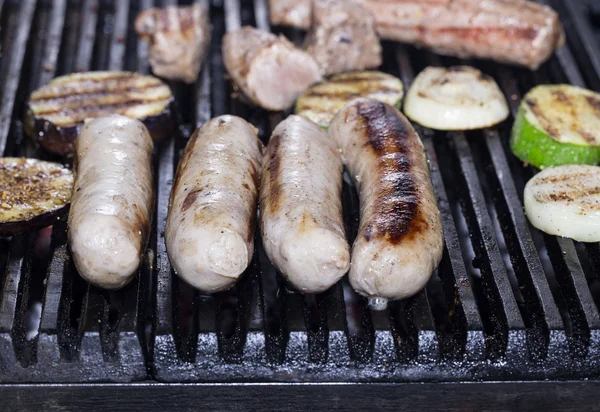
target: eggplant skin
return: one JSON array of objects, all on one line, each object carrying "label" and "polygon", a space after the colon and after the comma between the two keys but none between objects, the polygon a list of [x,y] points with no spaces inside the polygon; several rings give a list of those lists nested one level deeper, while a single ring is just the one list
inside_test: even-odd
[{"label": "eggplant skin", "polygon": [[17,158],[1,158],[0,163],[0,236],[10,236],[20,233],[37,230],[53,224],[65,216],[69,210],[73,181],[73,176],[72,172],[59,164],[35,159]]},{"label": "eggplant skin", "polygon": [[70,155],[74,153],[76,140],[85,120],[111,114],[121,114],[141,120],[148,129],[153,140],[157,142],[170,138],[176,130],[178,123],[175,101],[169,87],[162,81],[154,77],[131,72],[86,72],[63,76],[55,79],[45,86],[33,92],[27,104],[24,126],[26,134],[37,142],[47,151],[61,155]]}]

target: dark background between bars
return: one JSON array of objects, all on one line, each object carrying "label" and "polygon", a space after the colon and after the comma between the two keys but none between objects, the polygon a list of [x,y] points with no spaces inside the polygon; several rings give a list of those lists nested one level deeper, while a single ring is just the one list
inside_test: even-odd
[{"label": "dark background between bars", "polygon": [[[495,77],[509,102],[513,117],[496,128],[464,133],[447,133],[418,128],[430,158],[433,183],[442,213],[446,245],[443,260],[425,291],[408,301],[393,303],[386,312],[372,312],[344,280],[322,295],[305,297],[288,289],[269,263],[257,236],[257,250],[250,268],[233,290],[210,297],[201,295],[172,275],[164,244],[164,228],[175,165],[191,132],[210,118],[225,113],[240,115],[256,125],[264,142],[285,113],[269,113],[241,102],[224,72],[220,44],[223,33],[248,24],[270,31],[266,0],[203,0],[210,8],[213,37],[200,79],[192,86],[170,82],[178,103],[181,126],[174,139],[157,146],[156,158],[157,193],[153,234],[139,274],[134,282],[119,292],[106,292],[87,284],[77,275],[67,250],[65,222],[35,233],[0,239],[0,384],[1,409],[59,406],[128,408],[149,399],[166,406],[189,408],[196,406],[232,407],[231,402],[244,409],[262,408],[278,409],[320,406],[318,399],[327,399],[333,407],[349,400],[358,407],[427,407],[444,398],[448,410],[481,409],[494,403],[507,409],[535,407],[552,410],[565,400],[581,409],[594,403],[600,369],[600,246],[544,235],[530,226],[521,208],[524,183],[536,172],[520,163],[507,148],[508,134],[522,95],[539,83],[569,83],[600,91],[600,31],[596,26],[600,6],[597,1],[547,1],[560,12],[567,34],[567,45],[537,72],[481,61],[466,61]],[[84,70],[130,70],[148,74],[147,45],[136,37],[132,24],[139,10],[177,2],[144,0],[138,1],[0,0],[0,150],[5,156],[22,155],[62,161],[34,146],[23,134],[23,117],[27,95],[56,76]],[[459,65],[463,61],[384,41],[384,70],[403,79],[407,90],[414,76],[427,65]],[[350,239],[355,235],[358,218],[357,195],[349,185],[344,186],[345,218]],[[301,44],[303,33],[289,29],[273,28]]]}]

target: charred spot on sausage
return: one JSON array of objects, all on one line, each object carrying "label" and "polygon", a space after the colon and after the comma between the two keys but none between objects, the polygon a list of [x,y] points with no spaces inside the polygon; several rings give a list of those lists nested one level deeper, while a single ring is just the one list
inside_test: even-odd
[{"label": "charred spot on sausage", "polygon": [[410,140],[414,138],[412,127],[405,120],[401,119],[393,108],[380,102],[370,101],[357,104],[357,112],[364,120],[368,137],[368,144],[378,157],[379,181],[380,190],[375,201],[376,210],[372,219],[365,228],[363,235],[367,241],[375,237],[383,237],[395,244],[409,234],[414,235],[427,229],[428,225],[418,213],[420,197],[412,171],[413,165]]}]

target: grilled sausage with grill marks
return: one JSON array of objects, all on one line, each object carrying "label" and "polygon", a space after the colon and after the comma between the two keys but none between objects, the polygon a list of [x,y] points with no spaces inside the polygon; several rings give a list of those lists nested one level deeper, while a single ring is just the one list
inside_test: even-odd
[{"label": "grilled sausage with grill marks", "polygon": [[68,238],[75,265],[81,276],[91,283],[103,288],[114,289],[122,287],[132,280],[140,263],[148,239],[153,205],[153,189],[152,164],[153,142],[147,129],[140,121],[119,115],[114,115],[87,121],[76,140],[75,181],[68,222]]},{"label": "grilled sausage with grill marks", "polygon": [[443,238],[440,215],[430,179],[427,159],[421,140],[407,119],[393,107],[371,99],[357,99],[343,107],[330,124],[329,132],[342,150],[342,158],[357,186],[360,200],[360,228],[353,246],[350,282],[356,291],[376,301],[402,299],[413,295],[423,288],[441,259],[443,244]]},{"label": "grilled sausage with grill marks", "polygon": [[292,115],[276,127],[269,142],[263,166],[260,195],[260,222],[265,250],[271,261],[293,286],[303,293],[320,293],[332,286],[348,271],[350,261],[349,248],[344,231],[341,195],[343,166],[337,148],[329,136],[317,125],[305,117]]},{"label": "grilled sausage with grill marks", "polygon": [[165,234],[168,256],[177,274],[193,286],[207,293],[216,292],[230,288],[249,265],[253,254],[260,165],[262,158],[262,147],[254,127],[239,117],[225,115],[210,120],[194,133],[187,145],[179,163],[171,196]]}]

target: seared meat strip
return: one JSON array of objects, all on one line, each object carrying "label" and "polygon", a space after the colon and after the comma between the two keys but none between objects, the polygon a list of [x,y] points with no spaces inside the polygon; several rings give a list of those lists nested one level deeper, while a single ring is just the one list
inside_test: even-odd
[{"label": "seared meat strip", "polygon": [[284,110],[290,107],[298,96],[302,92],[311,85],[321,80],[319,68],[314,59],[307,53],[297,48],[284,37],[275,35],[247,26],[233,32],[227,33],[223,39],[223,54],[225,67],[235,83],[252,102],[266,109],[275,111]]},{"label": "seared meat strip", "polygon": [[355,3],[343,0],[318,0],[314,2],[312,26],[307,38],[305,46],[309,54],[317,61],[324,75],[374,68],[380,66],[382,61],[380,41],[376,31],[374,19],[370,12]]},{"label": "seared meat strip", "polygon": [[[385,39],[409,43],[429,48],[441,54],[463,57],[486,58],[536,69],[551,56],[555,49],[562,46],[564,42],[564,35],[557,12],[547,6],[524,0],[352,0],[357,2],[374,15],[379,35]],[[311,6],[311,0],[296,0],[285,7],[279,6],[271,9],[271,19],[281,24],[304,28],[310,25],[310,20],[307,16],[300,21],[286,17],[305,15],[304,9]],[[302,9],[302,13],[293,11]],[[272,0],[272,4],[278,1]]]},{"label": "seared meat strip", "polygon": [[199,3],[184,7],[170,6],[163,8],[154,8],[141,12],[137,17],[135,23],[136,31],[140,37],[149,39],[151,45],[149,53],[149,60],[154,74],[164,78],[175,80],[182,80],[188,83],[193,83],[197,78],[209,44],[211,35],[211,29],[208,10]]}]

